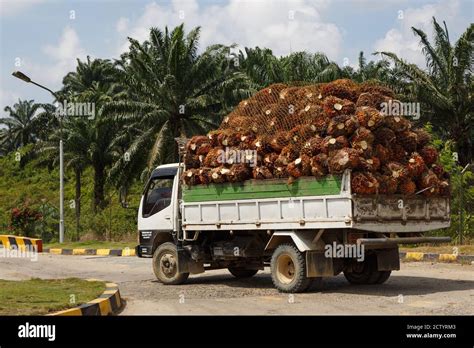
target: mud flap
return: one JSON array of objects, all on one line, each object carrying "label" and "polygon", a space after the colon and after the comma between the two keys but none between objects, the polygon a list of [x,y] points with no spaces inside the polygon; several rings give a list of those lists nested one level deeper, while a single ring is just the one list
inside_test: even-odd
[{"label": "mud flap", "polygon": [[376,251],[377,259],[377,270],[381,271],[400,270],[400,265],[399,252],[398,248],[391,248],[389,249],[381,249]]},{"label": "mud flap", "polygon": [[203,263],[197,262],[191,259],[187,250],[180,248],[179,247],[177,251],[178,257],[178,263],[177,267],[178,269],[178,273],[188,273],[195,274],[202,273],[205,271]]},{"label": "mud flap", "polygon": [[333,259],[325,256],[324,251],[306,251],[306,277],[326,277],[333,276],[334,274]]}]

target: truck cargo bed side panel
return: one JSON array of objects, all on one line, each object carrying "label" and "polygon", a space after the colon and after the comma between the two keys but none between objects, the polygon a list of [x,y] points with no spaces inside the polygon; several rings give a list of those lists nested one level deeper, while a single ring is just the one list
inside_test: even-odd
[{"label": "truck cargo bed side panel", "polygon": [[328,176],[320,180],[311,177],[298,179],[292,184],[288,184],[287,179],[253,180],[249,180],[244,182],[190,186],[183,189],[183,198],[184,202],[196,202],[234,200],[259,199],[274,198],[297,197],[311,196],[336,195],[340,193],[341,189],[342,180],[341,176]]}]

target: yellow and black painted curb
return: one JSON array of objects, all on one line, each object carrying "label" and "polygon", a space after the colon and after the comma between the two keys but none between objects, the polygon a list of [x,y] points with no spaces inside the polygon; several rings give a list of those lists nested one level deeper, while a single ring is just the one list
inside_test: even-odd
[{"label": "yellow and black painted curb", "polygon": [[117,249],[87,249],[77,248],[73,249],[53,248],[45,248],[42,252],[58,255],[86,255],[109,256],[135,256],[135,249],[131,248]]},{"label": "yellow and black painted curb", "polygon": [[474,263],[474,255],[467,255],[445,254],[432,253],[414,252],[400,252],[400,259],[408,261],[430,261],[435,262],[454,263],[458,262],[459,263]]},{"label": "yellow and black painted curb", "polygon": [[27,249],[33,249],[39,252],[43,252],[42,244],[42,240],[40,239],[26,237],[10,235],[0,235],[0,245],[8,249],[16,248],[23,251]]},{"label": "yellow and black painted curb", "polygon": [[[65,310],[49,314],[49,316],[104,316],[116,314],[120,310],[122,306],[122,301],[118,287],[118,285],[114,283],[106,283],[106,289],[100,296],[100,297],[88,302],[83,304],[78,307]],[[99,281],[96,279],[88,279],[88,281]]]}]

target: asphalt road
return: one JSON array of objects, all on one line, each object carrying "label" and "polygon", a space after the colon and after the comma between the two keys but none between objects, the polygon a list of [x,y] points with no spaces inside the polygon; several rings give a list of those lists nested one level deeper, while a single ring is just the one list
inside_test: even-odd
[{"label": "asphalt road", "polygon": [[334,314],[429,315],[474,314],[474,265],[466,265],[422,262],[410,263],[402,263],[400,271],[393,272],[391,278],[383,285],[351,286],[342,275],[325,280],[323,290],[294,295],[282,294],[273,288],[268,268],[249,279],[237,280],[225,270],[213,271],[190,277],[186,284],[177,286],[165,286],[156,281],[151,268],[151,259],[142,259],[131,257],[70,256],[40,254],[38,260],[4,258],[0,260],[0,279],[20,280],[32,277],[51,278],[75,277],[102,279],[118,283],[122,296],[126,301],[126,306],[120,315],[151,314],[193,314],[215,315],[274,314],[330,315]]}]

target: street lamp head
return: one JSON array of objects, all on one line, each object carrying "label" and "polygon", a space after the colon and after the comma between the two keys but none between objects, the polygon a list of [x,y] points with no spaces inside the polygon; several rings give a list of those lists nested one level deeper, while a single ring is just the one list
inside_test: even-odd
[{"label": "street lamp head", "polygon": [[26,82],[29,83],[31,82],[31,79],[26,75],[19,71],[16,71],[12,73],[13,76]]}]

